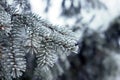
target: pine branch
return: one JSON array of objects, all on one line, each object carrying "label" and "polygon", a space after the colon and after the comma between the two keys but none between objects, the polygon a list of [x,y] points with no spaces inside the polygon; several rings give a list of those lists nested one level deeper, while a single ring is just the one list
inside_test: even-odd
[{"label": "pine branch", "polygon": [[[61,29],[61,33],[59,32],[60,30],[53,30],[53,29],[51,29],[50,27],[46,26],[43,25],[43,23],[41,23],[41,19],[32,14],[29,15],[24,15],[24,16],[22,15],[20,17],[18,21],[17,20],[14,21],[19,22],[19,27],[21,25],[21,26],[28,26],[27,31],[29,36],[31,36],[31,34],[35,36],[33,36],[34,37],[33,40],[35,40],[35,41],[32,42],[37,45],[34,45],[35,47],[39,47],[40,46],[35,43],[34,42],[37,42],[38,44],[40,44],[40,42],[37,42],[39,40],[40,41],[42,40],[42,37],[44,39],[53,42],[56,45],[62,46],[64,48],[69,51],[74,52],[76,49],[75,45],[77,40],[75,40],[75,38],[71,37],[69,35],[67,36],[67,34],[65,35],[62,34],[62,29],[61,28],[58,28],[58,29]],[[37,40],[35,40],[36,38]],[[22,23],[20,24],[20,23]],[[46,23],[47,24],[47,23]],[[17,25],[18,25],[18,24]],[[56,28],[57,29],[57,28]],[[64,33],[64,32],[63,32]],[[29,38],[30,39],[30,38]]]},{"label": "pine branch", "polygon": [[13,67],[12,66],[13,72],[11,74],[13,78],[16,78],[21,76],[23,71],[24,73],[26,69],[26,65],[25,52],[24,53],[23,48],[21,44],[23,40],[21,35],[22,33],[21,27],[14,25],[14,21],[13,24],[10,37],[11,39],[10,38],[11,42],[11,48],[12,46],[11,53],[12,57],[13,55],[13,60],[14,64],[12,65]]},{"label": "pine branch", "polygon": [[[50,67],[53,67],[55,62],[57,62],[58,58],[59,57],[64,54],[65,56],[70,55],[65,53],[67,53],[76,52],[77,46],[74,45],[77,43],[76,37],[75,39],[74,34],[73,32],[56,25],[56,26],[53,25],[37,16],[33,14],[14,14],[10,15],[6,12],[4,8],[0,6],[1,7],[0,14],[1,17],[0,22],[0,38],[1,36],[0,42],[0,46],[2,47],[1,51],[2,57],[1,61],[2,65],[2,70],[5,80],[11,80],[14,78],[16,79],[21,77],[23,74],[24,71],[25,73],[29,71],[28,70],[26,71],[26,67],[28,68],[30,67],[33,66],[31,62],[33,62],[37,63],[37,66],[34,73],[35,75],[38,69],[39,71],[40,69],[40,76],[45,78],[46,80],[48,80],[50,76],[46,77],[46,78],[44,74],[46,74],[46,76],[52,73]],[[29,59],[27,55],[32,55],[30,58],[32,57],[32,59]],[[31,69],[34,70],[34,66],[33,68],[29,68]],[[52,75],[51,76],[51,80],[52,80]],[[28,60],[30,60],[32,61],[28,61]],[[39,74],[37,74],[38,75],[39,77]]]},{"label": "pine branch", "polygon": [[7,41],[6,46],[4,44],[2,47],[2,55],[3,53],[2,60],[3,65],[2,63],[2,65],[4,69],[5,75],[8,74],[9,77],[14,78],[18,78],[23,75],[22,74],[24,71],[25,73],[26,68],[26,64],[25,53],[22,48],[21,41],[22,43],[21,31],[21,27],[14,25],[11,26],[12,30],[11,29],[10,34],[8,36],[4,41],[5,43],[5,40]]},{"label": "pine branch", "polygon": [[[53,25],[49,24],[40,18],[33,14],[23,14],[25,15],[14,14],[12,17],[13,22],[14,20],[14,25],[19,26],[23,27],[22,28],[23,34],[24,34],[23,41],[24,44],[23,45],[26,51],[26,53],[29,53],[31,55],[35,55],[37,60],[36,63],[37,61],[37,66],[36,70],[34,74],[36,73],[37,69],[46,70],[42,68],[44,68],[44,67],[48,68],[48,69],[54,65],[54,64],[58,59],[58,57],[61,56],[57,54],[61,54],[61,55],[67,53],[74,52],[76,51],[76,47],[75,45],[77,41],[72,34],[72,32],[71,31],[65,32],[67,31],[66,28],[64,32],[63,28],[59,28],[61,27],[54,28]],[[61,52],[59,53],[59,51],[62,51],[62,54]],[[65,54],[68,55],[70,54]]]}]

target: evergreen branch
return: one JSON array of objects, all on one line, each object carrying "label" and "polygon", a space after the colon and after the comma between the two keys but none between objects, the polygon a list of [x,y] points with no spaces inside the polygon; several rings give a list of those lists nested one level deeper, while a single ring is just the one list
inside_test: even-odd
[{"label": "evergreen branch", "polygon": [[[33,57],[31,61],[36,60],[37,64],[37,66],[36,70],[40,68],[41,76],[44,77],[46,76],[43,76],[42,72],[47,75],[52,72],[49,70],[49,67],[53,67],[54,63],[58,60],[59,55],[58,54],[64,53],[76,52],[76,48],[75,43],[76,45],[77,41],[73,34],[74,34],[73,32],[66,29],[62,28],[59,26],[55,26],[45,21],[39,17],[33,14],[16,14],[10,15],[0,6],[1,7],[0,14],[1,18],[0,21],[0,25],[1,29],[0,34],[1,38],[0,41],[2,48],[1,52],[2,56],[2,60],[1,60],[3,72],[4,74],[5,80],[11,80],[14,78],[16,79],[22,76],[23,72],[26,72],[29,70],[26,71],[26,67],[28,68],[33,65],[27,60],[27,62],[26,64],[26,59],[28,59],[29,58],[24,56],[28,55],[32,55]],[[7,36],[5,33],[6,29],[7,31]],[[8,26],[9,30],[9,32],[7,29]],[[46,72],[48,71],[49,73]],[[35,71],[34,74],[36,73]],[[6,78],[9,77],[8,79]],[[48,79],[47,77],[46,80]],[[24,47],[24,51],[23,49]],[[59,53],[57,54],[55,53]],[[52,78],[50,79],[52,80]],[[59,52],[60,51],[62,52]],[[25,54],[26,53],[28,54]],[[47,68],[44,68],[45,67]],[[34,68],[33,69],[34,71]]]},{"label": "evergreen branch", "polygon": [[11,30],[9,35],[8,38],[6,38],[8,42],[7,46],[4,46],[3,44],[2,54],[4,55],[2,56],[3,60],[2,61],[3,65],[2,65],[4,69],[4,72],[8,72],[4,75],[8,74],[9,77],[14,78],[18,78],[23,75],[22,74],[24,71],[25,73],[26,68],[26,64],[25,53],[22,48],[21,44],[22,40],[21,35],[21,28],[18,26],[14,25],[10,26],[12,27],[12,30]]},{"label": "evergreen branch", "polygon": [[[31,55],[35,55],[37,60],[36,59],[37,65],[37,66],[36,70],[39,69],[43,71],[44,70],[46,70],[42,68],[47,67],[46,69],[53,66],[56,61],[58,60],[58,56],[60,56],[56,53],[62,54],[61,55],[67,53],[73,52],[76,51],[76,47],[75,45],[77,41],[74,37],[73,34],[72,36],[68,34],[68,33],[72,31],[64,32],[67,30],[63,31],[64,30],[59,27],[60,28],[56,28],[54,29],[53,27],[49,27],[52,26],[51,23],[50,26],[46,26],[46,25],[50,25],[46,23],[48,22],[45,22],[40,18],[33,14],[23,14],[25,15],[14,14],[12,20],[13,18],[14,24],[14,25],[18,26],[22,26],[23,31],[25,31],[26,32],[22,34],[25,34],[24,41],[24,47],[26,51],[26,53],[29,53]],[[59,52],[61,49],[62,53],[63,54],[59,53]],[[36,74],[36,71],[35,72],[34,74]],[[69,33],[71,34],[73,33]]]}]

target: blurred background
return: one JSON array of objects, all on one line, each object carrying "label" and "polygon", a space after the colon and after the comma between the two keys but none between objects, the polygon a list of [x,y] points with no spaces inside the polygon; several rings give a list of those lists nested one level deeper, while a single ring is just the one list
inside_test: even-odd
[{"label": "blurred background", "polygon": [[[79,40],[77,45],[79,46],[78,54],[71,54],[71,55],[67,57],[68,56],[62,55],[60,59],[51,70],[52,70],[52,72],[53,80],[120,80],[120,0],[5,0],[10,6],[15,7],[18,11],[18,13],[27,13],[31,12],[41,16],[41,18],[46,20],[51,23],[55,25],[59,25],[62,27],[66,27],[74,32],[77,39]],[[57,68],[55,71],[55,66],[57,66]]]}]

